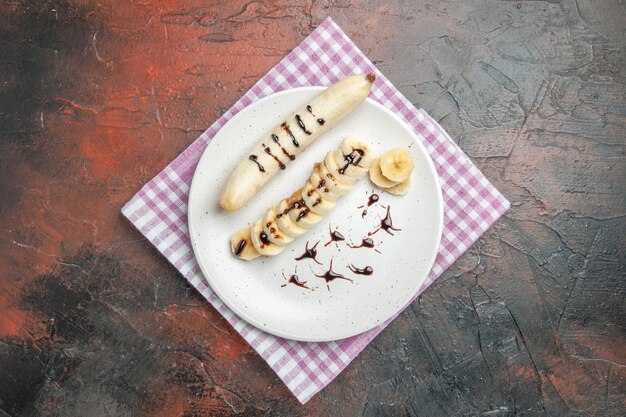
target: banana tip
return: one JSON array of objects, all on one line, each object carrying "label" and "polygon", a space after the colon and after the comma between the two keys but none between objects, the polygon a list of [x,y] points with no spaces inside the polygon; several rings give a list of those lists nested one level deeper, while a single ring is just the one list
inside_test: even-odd
[{"label": "banana tip", "polygon": [[370,73],[366,75],[366,79],[371,83],[373,83],[375,81],[376,77],[374,73]]}]

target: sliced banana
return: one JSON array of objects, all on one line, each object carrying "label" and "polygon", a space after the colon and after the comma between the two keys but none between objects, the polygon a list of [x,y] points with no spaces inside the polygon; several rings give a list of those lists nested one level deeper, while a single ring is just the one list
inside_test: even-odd
[{"label": "sliced banana", "polygon": [[321,178],[319,165],[316,167],[309,180],[310,183],[316,186],[316,190],[320,197],[328,201],[335,201],[341,196],[331,191],[327,184],[331,180],[329,179],[325,180]]},{"label": "sliced banana", "polygon": [[283,246],[293,241],[293,237],[289,236],[281,230],[277,223],[275,208],[271,206],[271,208],[267,210],[263,218],[263,226],[264,230],[267,235],[269,240],[274,244],[281,246]]},{"label": "sliced banana", "polygon": [[382,174],[388,179],[399,183],[405,181],[410,175],[414,166],[413,160],[407,148],[395,148],[382,155],[380,159],[380,165]]},{"label": "sliced banana", "polygon": [[398,195],[399,196],[407,194],[410,188],[411,182],[411,176],[404,181],[395,186],[394,186],[390,188],[385,188],[384,190],[394,195]]},{"label": "sliced banana", "polygon": [[275,208],[277,220],[277,224],[281,231],[285,234],[293,238],[301,236],[307,232],[307,229],[305,229],[296,224],[291,218],[288,213],[288,209],[290,205],[287,200],[282,200],[276,208]]},{"label": "sliced banana", "polygon": [[301,194],[304,201],[307,207],[312,211],[317,214],[323,215],[329,212],[336,204],[334,201],[330,201],[323,199],[317,191],[317,187],[316,187],[309,180],[306,185],[302,190]]},{"label": "sliced banana", "polygon": [[372,163],[369,170],[369,177],[372,182],[377,186],[384,189],[388,188],[393,187],[399,184],[398,182],[392,181],[386,178],[382,173],[380,166],[380,158],[376,158]]},{"label": "sliced banana", "polygon": [[244,228],[243,228],[234,234],[231,238],[230,245],[231,243],[231,250],[233,254],[241,259],[246,260],[251,260],[256,258],[260,256],[260,254],[255,248],[251,240],[251,227],[249,226]]},{"label": "sliced banana", "polygon": [[328,152],[324,160],[324,165],[334,178],[338,181],[346,185],[351,186],[359,179],[356,177],[351,177],[339,172],[340,169],[336,162],[335,156],[335,152]]},{"label": "sliced banana", "polygon": [[272,243],[263,229],[263,220],[259,219],[252,228],[251,235],[251,239],[254,246],[257,251],[262,255],[273,256],[278,254],[284,250],[285,246],[280,246]]},{"label": "sliced banana", "polygon": [[374,74],[356,74],[348,77],[325,90],[318,96],[284,120],[284,122],[262,136],[255,146],[247,152],[231,174],[219,202],[224,210],[233,211],[241,207],[264,186],[277,173],[282,170],[315,140],[363,102],[369,93],[375,78]]},{"label": "sliced banana", "polygon": [[[330,173],[331,169],[337,169],[334,159],[333,152],[329,152],[323,164],[316,164],[311,176],[304,186],[282,201],[277,206],[267,210],[263,218],[258,220],[252,228],[243,229],[235,234],[231,239],[231,248],[234,254],[242,259],[252,259],[259,255],[273,256],[282,252],[288,243],[304,233],[322,220],[324,215],[335,206],[337,198],[348,191],[353,187],[353,183],[347,184],[342,181],[350,179],[344,175],[340,182]],[[355,181],[366,173],[369,166],[359,166],[359,160],[347,158],[346,170],[350,169],[354,171]],[[370,154],[373,150],[363,143],[363,156],[367,155],[366,163],[372,160]],[[252,243],[250,251],[245,253],[248,242]],[[329,195],[331,199],[325,199],[322,195]]]}]

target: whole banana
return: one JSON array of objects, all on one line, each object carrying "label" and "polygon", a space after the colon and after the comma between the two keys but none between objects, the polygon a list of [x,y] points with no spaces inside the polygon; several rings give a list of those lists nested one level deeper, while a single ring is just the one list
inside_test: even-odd
[{"label": "whole banana", "polygon": [[261,255],[272,256],[281,252],[287,244],[305,233],[314,225],[321,221],[324,215],[334,207],[338,198],[350,190],[358,180],[366,174],[374,157],[372,149],[365,143],[349,136],[341,142],[339,149],[329,152],[322,163],[315,164],[312,174],[304,186],[276,205],[267,210],[264,216],[253,224],[238,231],[231,238],[231,250],[235,256],[245,260],[251,260]]},{"label": "whole banana", "polygon": [[282,170],[316,139],[357,107],[367,96],[375,79],[375,75],[371,73],[366,75],[362,74],[350,76],[326,89],[306,106],[300,109],[289,117],[282,123],[260,139],[233,171],[220,200],[221,207],[228,211],[234,211],[241,207],[265,185],[278,171]]}]

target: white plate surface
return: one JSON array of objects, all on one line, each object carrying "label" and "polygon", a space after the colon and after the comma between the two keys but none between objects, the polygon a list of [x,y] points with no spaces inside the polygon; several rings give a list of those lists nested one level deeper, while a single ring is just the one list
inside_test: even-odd
[{"label": "white plate surface", "polygon": [[[205,151],[195,172],[190,192],[188,215],[191,239],[196,258],[207,281],[223,302],[241,318],[265,331],[285,338],[303,341],[327,341],[341,339],[364,332],[384,322],[405,306],[416,293],[432,267],[440,242],[443,220],[441,191],[434,166],[419,137],[388,109],[369,99],[313,144],[283,171],[278,173],[247,205],[235,212],[226,212],[219,207],[218,199],[233,168],[263,134],[269,131],[295,110],[305,105],[324,88],[320,87],[304,87],[281,92],[257,101],[237,114],[218,132]],[[399,197],[377,190],[366,177],[355,185],[352,191],[338,200],[336,207],[305,235],[295,240],[280,254],[274,257],[261,257],[248,262],[237,259],[230,253],[229,237],[245,225],[252,224],[263,215],[264,211],[302,186],[309,176],[314,163],[321,161],[328,150],[336,149],[343,137],[353,135],[370,143],[378,153],[400,146],[409,147],[415,162],[411,189],[407,195]],[[394,226],[401,229],[393,236],[381,231],[372,236],[380,253],[368,248],[351,249],[343,242],[323,247],[329,239],[329,225],[338,229],[348,240],[357,244],[380,224],[389,204]],[[303,253],[307,240],[311,245],[319,241],[317,258],[323,266],[309,260],[297,261],[293,259]],[[334,271],[351,278],[353,282],[337,279],[326,285],[326,281],[313,275],[325,273],[332,258]],[[358,207],[366,203],[373,190],[380,196],[379,202],[370,207],[364,219]],[[351,264],[359,267],[370,266],[375,270],[371,276],[356,275],[347,268]],[[298,277],[313,289],[309,290],[290,284],[284,279],[296,271]]]}]

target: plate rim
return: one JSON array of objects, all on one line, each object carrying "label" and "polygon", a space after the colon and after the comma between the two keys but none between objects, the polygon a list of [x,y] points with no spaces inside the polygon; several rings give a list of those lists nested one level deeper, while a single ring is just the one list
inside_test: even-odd
[{"label": "plate rim", "polygon": [[298,91],[311,92],[320,92],[328,88],[327,86],[304,86],[282,90],[261,98],[247,105],[241,109],[222,126],[209,141],[196,165],[189,190],[189,196],[187,204],[187,221],[190,241],[195,259],[199,266],[205,281],[218,298],[238,317],[250,325],[260,330],[284,339],[305,342],[328,342],[341,340],[367,332],[373,329],[402,312],[413,299],[430,273],[437,257],[442,239],[444,215],[443,216],[444,205],[440,178],[431,156],[425,146],[419,139],[418,134],[404,121],[391,110],[379,102],[369,97],[365,100],[397,121],[409,134],[416,144],[426,156],[426,162],[434,176],[437,185],[438,222],[436,235],[438,236],[435,248],[428,263],[427,271],[422,278],[418,280],[414,290],[408,291],[409,295],[404,301],[401,308],[390,316],[367,328],[356,333],[352,332],[345,332],[329,338],[324,338],[300,336],[278,330],[261,322],[240,309],[219,290],[219,286],[213,286],[212,277],[202,259],[199,255],[199,244],[194,236],[195,229],[192,221],[193,215],[193,194],[194,186],[197,186],[196,176],[197,170],[205,158],[210,157],[209,149],[215,138],[223,128],[232,123],[236,123],[245,110],[280,96]]}]

